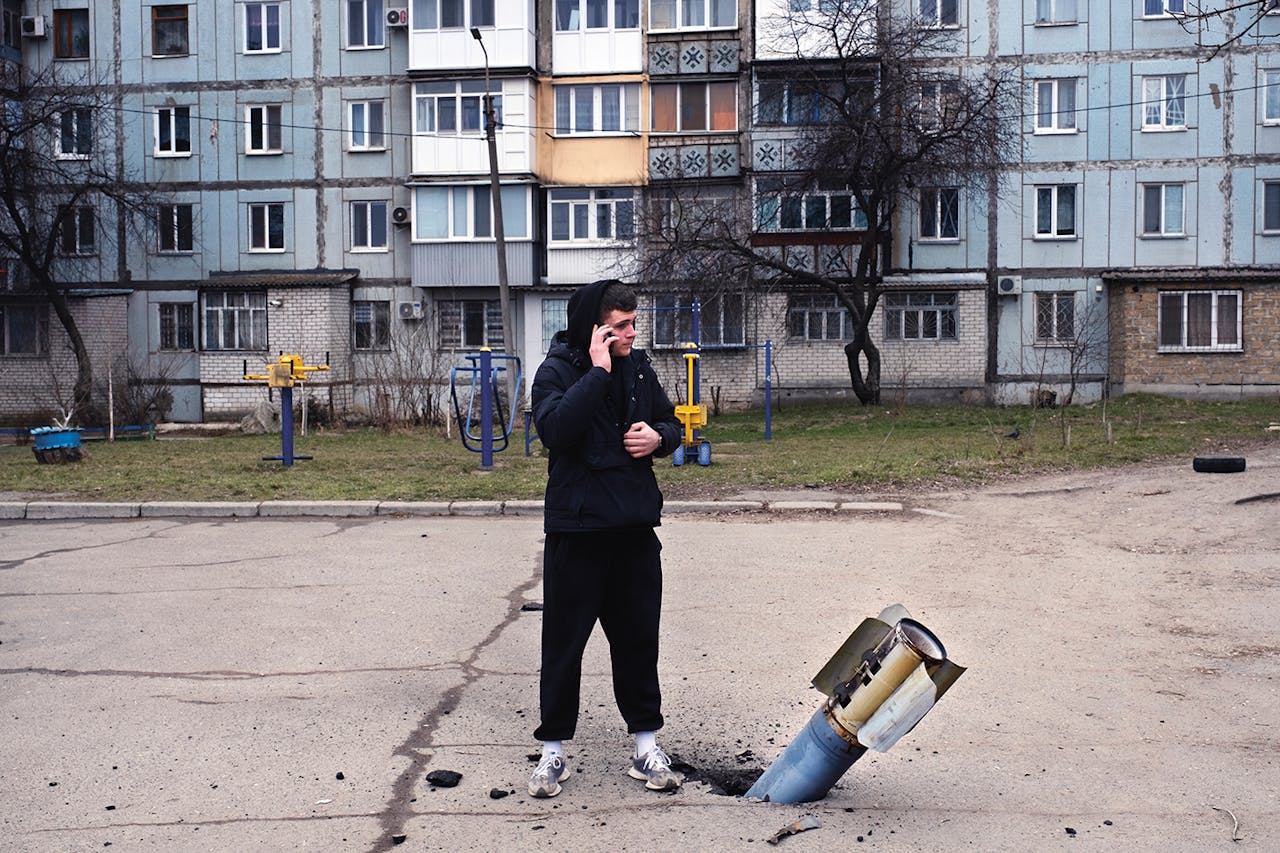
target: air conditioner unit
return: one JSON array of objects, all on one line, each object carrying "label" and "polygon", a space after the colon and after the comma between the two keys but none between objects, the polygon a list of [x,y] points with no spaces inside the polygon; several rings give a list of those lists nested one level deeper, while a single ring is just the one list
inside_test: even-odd
[{"label": "air conditioner unit", "polygon": [[997,281],[997,290],[999,295],[1020,295],[1022,292],[1022,280],[1021,276],[1000,276]]},{"label": "air conditioner unit", "polygon": [[22,16],[20,20],[20,31],[22,36],[26,38],[44,38],[46,35],[46,25],[44,16],[40,15]]},{"label": "air conditioner unit", "polygon": [[403,302],[399,304],[399,315],[402,320],[418,320],[423,319],[424,315],[423,306],[421,302]]},{"label": "air conditioner unit", "polygon": [[393,208],[391,215],[392,222],[396,225],[407,225],[410,220],[410,212],[408,208],[401,206]]},{"label": "air conditioner unit", "polygon": [[386,11],[386,23],[388,27],[407,27],[408,23],[408,12],[406,8],[393,8]]}]

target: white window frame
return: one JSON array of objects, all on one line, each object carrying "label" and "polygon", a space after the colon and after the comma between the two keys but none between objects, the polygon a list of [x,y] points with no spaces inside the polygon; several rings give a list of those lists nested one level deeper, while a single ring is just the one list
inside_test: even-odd
[{"label": "white window frame", "polygon": [[[93,124],[91,118],[92,113],[89,107],[69,107],[59,112],[59,126],[57,134],[57,159],[70,160],[86,160],[91,156],[93,145]],[[69,137],[73,150],[67,150],[65,146]]]},{"label": "white window frame", "polygon": [[[737,16],[738,12],[736,0],[648,0],[649,10],[649,31],[654,32],[685,30],[702,30],[733,29],[738,27]],[[685,19],[691,9],[700,9],[701,22],[688,23]],[[658,6],[669,11],[669,18],[661,18],[655,10]],[[733,20],[729,22],[722,21],[723,12],[732,10]],[[672,21],[675,25],[667,25],[667,21]],[[711,20],[719,15],[715,23]]]},{"label": "white window frame", "polygon": [[[633,187],[570,188],[552,188],[548,189],[548,240],[551,245],[561,247],[583,243],[616,245],[629,244],[635,242],[635,224],[636,196]],[[557,218],[564,216],[564,236],[557,236]],[[626,236],[619,236],[619,225],[625,226]],[[606,226],[607,234],[601,236],[601,224]]]},{"label": "white window frame", "polygon": [[210,351],[266,351],[268,344],[267,315],[267,292],[263,290],[213,290],[202,293],[202,311],[203,349]]},{"label": "white window frame", "polygon": [[1036,0],[1035,22],[1036,26],[1052,26],[1079,23],[1078,10],[1078,2],[1087,2],[1087,0]]},{"label": "white window frame", "polygon": [[[619,83],[615,84],[565,84],[553,86],[554,95],[553,102],[555,128],[554,133],[558,136],[635,136],[640,132],[641,96],[640,83]],[[605,89],[618,89],[618,129],[604,129]],[[580,127],[578,122],[583,101],[585,97],[590,97],[590,108],[591,120],[589,129]]]},{"label": "white window frame", "polygon": [[348,101],[348,150],[356,152],[380,152],[386,150],[387,127],[386,122],[387,113],[384,100],[378,99]]},{"label": "white window frame", "polygon": [[[476,241],[494,241],[492,203],[489,184],[473,185],[424,186],[415,187],[414,202],[414,227],[413,242]],[[500,187],[503,193],[504,237],[508,242],[530,239],[529,210],[529,185],[507,184]],[[421,206],[427,192],[443,195],[445,219],[443,233],[432,233],[427,230],[439,224],[437,219]],[[484,221],[486,233],[478,235],[477,206],[477,194],[488,201],[487,217]],[[517,205],[515,196],[518,192],[520,197]]]},{"label": "white window frame", "polygon": [[390,351],[391,347],[390,329],[391,311],[391,303],[387,300],[352,300],[352,350],[358,352]]},{"label": "white window frame", "polygon": [[[254,156],[267,155],[278,155],[284,152],[283,104],[254,104],[245,106],[245,154]],[[255,134],[259,137],[260,145],[255,146]],[[277,138],[273,139],[273,133]]]},{"label": "white window frame", "polygon": [[[161,254],[187,254],[194,251],[195,229],[194,204],[166,203],[157,206],[157,252]],[[166,247],[166,235],[171,245]],[[184,225],[186,239],[184,240]]]},{"label": "white window frame", "polygon": [[157,333],[156,352],[187,352],[196,350],[197,334],[195,305],[191,302],[156,302],[157,318]]},{"label": "white window frame", "polygon": [[[193,155],[191,107],[183,105],[157,107],[154,114],[154,139],[153,157],[189,157]],[[185,139],[187,147],[184,151],[179,145],[180,139],[179,130],[185,123]],[[168,129],[169,147],[161,148],[162,129]]]},{"label": "white window frame", "polygon": [[96,210],[91,206],[80,204],[69,208],[63,207],[65,213],[61,222],[58,238],[59,248],[63,256],[74,257],[85,257],[98,255],[98,248],[96,240],[97,226]]},{"label": "white window frame", "polygon": [[906,343],[955,341],[959,339],[959,300],[957,291],[904,291],[885,293],[883,299],[883,308],[885,319],[884,335],[886,341],[898,341]]},{"label": "white window frame", "polygon": [[[1148,75],[1142,78],[1142,94],[1140,107],[1142,120],[1141,131],[1146,132],[1186,131],[1187,127],[1187,108],[1188,104],[1187,83],[1189,75],[1185,74]],[[1175,102],[1179,105],[1180,117],[1172,107]]]},{"label": "white window frame", "polygon": [[[281,15],[281,2],[249,2],[244,5],[242,36],[243,53],[247,55],[272,54],[282,52],[283,26]],[[255,26],[260,30],[261,48],[250,48],[250,26]],[[271,16],[274,12],[274,45],[271,40]]]},{"label": "white window frame", "polygon": [[[919,202],[920,214],[917,221],[917,232],[921,242],[959,242],[961,230],[961,206],[960,191],[958,187],[925,187],[920,189]],[[944,234],[943,222],[954,198],[954,235]],[[930,209],[933,220],[933,233],[926,233],[925,211]]]},{"label": "white window frame", "polygon": [[[1217,289],[1212,290],[1179,290],[1159,291],[1157,301],[1157,352],[1242,352],[1243,291],[1239,289]],[[1190,329],[1189,319],[1192,297],[1202,298],[1206,296],[1210,298],[1209,343],[1192,345],[1187,342]],[[1235,300],[1234,318],[1225,317],[1226,325],[1233,330],[1234,340],[1224,343],[1220,340],[1223,303],[1229,297]],[[1166,342],[1165,333],[1166,313],[1171,310],[1177,311],[1178,333],[1179,341],[1175,344]]]},{"label": "white window frame", "polygon": [[1263,91],[1262,95],[1263,101],[1262,105],[1263,125],[1274,126],[1280,125],[1280,70],[1275,69],[1263,70]]},{"label": "white window frame", "polygon": [[[386,49],[386,25],[385,16],[387,7],[384,0],[345,0],[343,10],[346,14],[343,25],[346,31],[346,50],[363,50]],[[354,13],[359,8],[360,32],[360,41],[355,40],[357,35],[353,30],[352,23],[356,18]]]},{"label": "white window frame", "polygon": [[959,28],[961,19],[960,0],[919,0],[918,6],[920,17],[926,26],[938,28]]},{"label": "white window frame", "polygon": [[[634,14],[633,24],[619,26],[616,19],[619,3],[615,0],[554,0],[552,12],[554,32],[560,33],[581,32],[629,31],[639,29],[640,0],[623,0]],[[604,7],[606,24],[591,26],[587,13],[589,5],[596,2]]]},{"label": "white window frame", "polygon": [[1149,19],[1171,17],[1179,17],[1185,15],[1185,0],[1143,0],[1143,17]]},{"label": "white window frame", "polygon": [[[1035,239],[1047,241],[1062,240],[1074,240],[1078,238],[1079,204],[1079,193],[1076,184],[1059,184],[1057,185],[1038,185],[1034,187],[1035,195],[1033,232]],[[1069,224],[1062,222],[1062,203],[1065,196],[1069,196],[1071,207]]]},{"label": "white window frame", "polygon": [[[786,179],[762,177],[755,182],[755,231],[760,232],[840,231],[851,232],[867,230],[867,218],[852,190],[847,187],[825,188],[817,185],[802,189],[787,185]],[[844,223],[844,216],[837,214],[848,205],[848,224],[836,224],[832,221],[838,216],[839,222]],[[822,209],[818,210],[819,201]]]},{"label": "white window frame", "polygon": [[[281,253],[286,251],[286,243],[285,234],[286,230],[285,203],[281,202],[248,203],[247,217],[249,231],[248,248],[249,253]],[[273,240],[273,225],[278,219],[278,242]]]},{"label": "white window frame", "polygon": [[[484,100],[484,80],[470,81],[433,81],[416,83],[414,90],[414,135],[451,136],[483,135],[485,131]],[[495,131],[503,128],[503,105],[502,82],[494,80],[491,84],[493,105],[495,116]],[[440,129],[442,115],[449,114],[441,109],[442,102],[452,101],[453,128]],[[473,101],[476,118],[476,127],[464,126],[464,117],[468,116]]]},{"label": "white window frame", "polygon": [[549,351],[555,335],[558,331],[567,330],[567,310],[568,298],[560,297],[543,297],[541,301],[542,341],[542,350],[544,354]]},{"label": "white window frame", "polygon": [[[449,31],[466,30],[472,27],[483,29],[495,27],[495,10],[496,0],[410,0],[410,26],[413,31]],[[448,1],[458,13],[456,20],[446,24],[442,23],[441,4]]]},{"label": "white window frame", "polygon": [[787,316],[787,336],[792,339],[813,342],[852,340],[853,326],[848,310],[832,294],[791,294],[788,299]]},{"label": "white window frame", "polygon": [[[1061,134],[1075,134],[1079,132],[1078,123],[1078,109],[1079,77],[1042,79],[1034,82],[1034,133],[1038,135]],[[1068,99],[1070,103],[1065,106],[1063,102]]]},{"label": "white window frame", "polygon": [[1033,332],[1035,344],[1040,346],[1069,345],[1076,341],[1076,291],[1036,291],[1034,295],[1033,319],[1034,327]]},{"label": "white window frame", "polygon": [[[670,83],[650,84],[651,104],[650,108],[651,122],[650,135],[734,133],[738,130],[737,101],[737,81],[719,80],[675,82]],[[733,86],[734,124],[732,128],[711,128],[713,114],[712,107],[711,86],[727,86]],[[671,89],[676,92],[675,113],[676,126],[674,130],[659,130],[654,127],[657,116],[652,104],[657,91]],[[683,127],[684,100],[688,90],[696,86],[704,87],[703,128],[687,129]]]},{"label": "white window frame", "polygon": [[[1182,182],[1153,182],[1140,184],[1141,196],[1139,200],[1138,211],[1140,219],[1140,235],[1147,238],[1178,238],[1185,237],[1186,196],[1186,184]],[[1155,228],[1148,229],[1150,223],[1147,217],[1147,200],[1151,192],[1159,190],[1160,221]],[[1178,205],[1176,226],[1169,221],[1171,197],[1170,189],[1177,189]]]},{"label": "white window frame", "polygon": [[384,200],[359,200],[350,202],[350,235],[352,252],[387,252],[389,247],[389,203]]},{"label": "white window frame", "polygon": [[[1267,180],[1262,182],[1261,192],[1262,204],[1262,225],[1261,232],[1265,235],[1280,235],[1280,180]],[[1274,218],[1268,224],[1267,216],[1268,210],[1274,211]],[[1268,201],[1274,202],[1269,206]]]}]

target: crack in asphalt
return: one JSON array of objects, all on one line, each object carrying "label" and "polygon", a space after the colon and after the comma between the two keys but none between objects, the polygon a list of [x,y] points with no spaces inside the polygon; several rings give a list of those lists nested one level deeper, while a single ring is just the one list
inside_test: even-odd
[{"label": "crack in asphalt", "polygon": [[419,815],[411,806],[415,787],[433,756],[434,731],[441,718],[455,710],[467,688],[487,673],[475,664],[483,652],[500,638],[503,632],[521,616],[526,593],[540,583],[542,554],[539,548],[534,571],[530,578],[507,594],[508,613],[470,652],[467,658],[459,663],[463,676],[462,681],[444,692],[435,705],[423,715],[417,726],[393,752],[392,756],[409,758],[409,765],[393,783],[391,795],[384,810],[379,816],[383,834],[370,849],[370,853],[382,853],[396,845],[395,837],[401,835],[408,820]]}]

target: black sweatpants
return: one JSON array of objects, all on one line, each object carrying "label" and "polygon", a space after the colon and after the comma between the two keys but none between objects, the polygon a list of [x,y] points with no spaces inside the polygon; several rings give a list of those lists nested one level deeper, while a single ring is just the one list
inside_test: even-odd
[{"label": "black sweatpants", "polygon": [[567,740],[573,738],[578,717],[582,656],[598,619],[609,642],[615,699],[629,732],[658,730],[663,724],[657,666],[662,584],[660,554],[662,546],[654,530],[546,534],[544,558],[544,599],[540,691],[541,723],[533,734],[537,740]]}]

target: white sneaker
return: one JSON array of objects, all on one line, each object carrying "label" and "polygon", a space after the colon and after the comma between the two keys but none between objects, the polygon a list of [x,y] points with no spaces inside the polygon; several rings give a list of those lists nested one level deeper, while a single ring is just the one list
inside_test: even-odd
[{"label": "white sneaker", "polygon": [[528,788],[530,795],[536,798],[549,798],[558,795],[561,790],[560,782],[571,774],[564,756],[557,753],[550,753],[542,757],[530,778]]},{"label": "white sneaker", "polygon": [[647,789],[658,791],[674,791],[682,785],[680,777],[671,770],[669,757],[659,748],[655,747],[643,756],[634,757],[628,775],[635,779],[645,781]]}]

